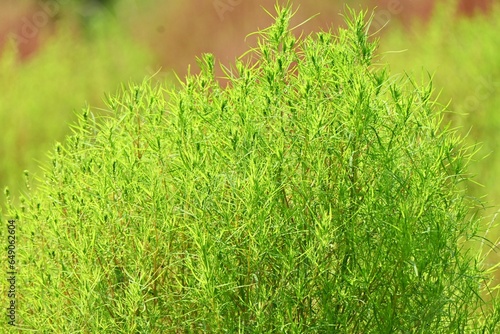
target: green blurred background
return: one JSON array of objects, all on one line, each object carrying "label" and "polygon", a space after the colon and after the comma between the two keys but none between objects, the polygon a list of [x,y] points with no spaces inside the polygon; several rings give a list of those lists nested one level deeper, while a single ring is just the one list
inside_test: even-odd
[{"label": "green blurred background", "polygon": [[[248,34],[269,25],[273,20],[262,8],[272,11],[276,0],[106,0],[0,0],[0,187],[8,186],[14,195],[25,188],[22,170],[29,169],[31,174],[42,175],[38,165],[44,162],[46,153],[56,141],[62,141],[71,131],[69,124],[75,119],[75,113],[88,104],[96,115],[106,110],[103,101],[104,94],[112,94],[124,83],[141,80],[147,76],[154,76],[154,80],[176,84],[175,73],[181,78],[187,74],[191,64],[191,74],[196,72],[196,57],[205,52],[214,53],[219,62],[227,66],[256,41]],[[341,24],[344,5],[373,11],[374,17],[371,31],[381,39],[378,64],[389,63],[393,75],[408,73],[425,81],[432,75],[438,101],[452,111],[447,119],[464,134],[469,134],[466,145],[481,144],[471,170],[478,184],[469,189],[469,195],[484,202],[485,230],[493,222],[500,203],[500,158],[499,151],[500,107],[500,6],[492,0],[453,0],[449,1],[411,0],[295,1],[294,5],[300,7],[293,24],[298,24],[316,14],[320,14],[296,30],[297,34],[326,29]],[[500,228],[491,228],[486,236],[495,241],[500,234]],[[499,262],[500,257],[492,251],[490,258],[491,265]]]}]

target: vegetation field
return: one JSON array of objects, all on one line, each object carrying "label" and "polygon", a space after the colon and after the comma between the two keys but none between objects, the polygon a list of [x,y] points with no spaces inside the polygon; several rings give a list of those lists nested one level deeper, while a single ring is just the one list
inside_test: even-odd
[{"label": "vegetation field", "polygon": [[500,319],[496,277],[496,211],[500,198],[495,171],[500,169],[497,150],[499,60],[496,56],[499,7],[481,16],[457,17],[450,2],[438,7],[426,23],[398,26],[395,13],[385,21],[386,29],[375,34],[382,13],[343,8],[341,26],[313,33],[299,33],[306,22],[294,21],[295,6],[278,5],[265,11],[274,23],[249,35],[253,44],[230,64],[222,64],[211,52],[198,55],[197,68],[174,84],[151,78],[152,52],[136,41],[117,18],[119,1],[89,16],[81,15],[84,2],[75,1],[60,16],[62,31],[45,38],[53,40],[20,63],[14,47],[5,49],[0,59],[0,85],[5,89],[0,105],[0,121],[6,132],[0,144],[0,152],[7,158],[0,163],[0,180],[8,185],[0,210],[5,222],[0,237],[5,243],[0,303],[7,310],[0,329],[68,333],[497,333]]}]

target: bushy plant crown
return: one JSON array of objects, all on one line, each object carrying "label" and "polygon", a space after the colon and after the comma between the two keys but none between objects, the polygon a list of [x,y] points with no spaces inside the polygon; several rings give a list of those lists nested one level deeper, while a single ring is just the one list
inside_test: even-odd
[{"label": "bushy plant crown", "polygon": [[496,314],[489,314],[478,296],[484,276],[471,256],[460,250],[461,240],[473,236],[476,219],[468,216],[468,204],[458,184],[464,180],[468,156],[453,131],[441,125],[441,108],[431,100],[432,85],[420,85],[409,79],[396,79],[372,61],[376,45],[367,35],[368,25],[364,13],[346,15],[347,28],[336,32],[322,32],[301,39],[294,37],[288,25],[292,14],[289,7],[278,7],[274,25],[259,32],[259,45],[226,71],[228,84],[224,89],[215,77],[213,55],[204,55],[199,61],[201,74],[187,76],[180,90],[151,85],[149,81],[128,87],[120,95],[107,97],[110,115],[94,120],[86,109],[66,142],[56,146],[37,191],[28,193],[21,207],[10,206],[8,214],[17,219],[19,230],[19,326],[44,332],[211,333],[456,333],[495,328]]}]

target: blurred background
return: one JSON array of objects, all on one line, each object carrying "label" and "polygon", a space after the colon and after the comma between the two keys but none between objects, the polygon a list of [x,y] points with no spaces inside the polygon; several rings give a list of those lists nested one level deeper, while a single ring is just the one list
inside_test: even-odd
[{"label": "blurred background", "polygon": [[[103,101],[104,94],[114,94],[123,83],[139,81],[148,76],[175,85],[177,81],[174,72],[183,79],[191,65],[191,73],[196,73],[196,57],[205,52],[214,53],[218,62],[228,66],[255,41],[248,34],[271,24],[272,19],[263,9],[273,12],[274,0],[0,0],[0,187],[8,186],[15,195],[24,188],[23,169],[40,176],[39,163],[43,163],[47,152],[56,141],[62,141],[71,131],[69,126],[76,118],[75,113],[89,104],[97,115],[105,108]],[[392,74],[407,73],[425,81],[432,75],[438,101],[452,111],[446,118],[464,134],[469,134],[466,145],[481,144],[471,171],[478,183],[469,190],[469,195],[484,202],[485,230],[493,222],[500,204],[500,134],[500,5],[494,0],[362,0],[340,1],[326,0],[306,1],[295,0],[294,5],[299,9],[292,24],[297,24],[314,15],[319,14],[297,31],[307,33],[341,25],[344,5],[373,12],[372,30],[381,40],[376,63],[389,63]],[[500,234],[500,228],[491,228],[487,236],[495,240]],[[500,257],[492,252],[491,263],[499,263]]]}]

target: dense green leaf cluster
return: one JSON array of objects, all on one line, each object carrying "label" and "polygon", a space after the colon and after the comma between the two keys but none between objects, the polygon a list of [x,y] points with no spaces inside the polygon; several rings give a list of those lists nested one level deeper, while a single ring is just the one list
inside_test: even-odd
[{"label": "dense green leaf cluster", "polygon": [[[473,194],[479,198],[488,193],[487,202],[494,208],[487,213],[492,214],[498,211],[500,204],[500,155],[496,153],[500,143],[498,132],[500,125],[499,109],[500,103],[500,59],[498,55],[500,51],[500,2],[493,3],[490,13],[468,17],[457,17],[452,9],[456,7],[457,0],[438,2],[433,18],[426,24],[414,25],[410,32],[389,28],[381,43],[381,51],[396,50],[406,50],[405,54],[385,52],[384,58],[391,66],[393,73],[402,71],[419,73],[424,68],[433,73],[433,83],[440,88],[439,101],[449,105],[449,109],[457,112],[447,117],[456,125],[462,127],[462,133],[469,133],[468,140],[471,144],[479,142],[482,146],[477,156],[486,158],[473,165],[470,171],[477,175],[476,180],[485,186],[471,188]],[[494,238],[498,238],[499,232],[494,232]],[[499,258],[495,255],[494,262],[499,262]]]},{"label": "dense green leaf cluster", "polygon": [[9,213],[19,221],[19,326],[49,332],[189,333],[193,332],[240,333],[461,333],[484,329],[492,331],[497,321],[478,296],[485,277],[472,257],[460,250],[461,241],[474,235],[476,220],[468,215],[468,204],[458,186],[463,178],[468,158],[454,132],[441,126],[440,108],[431,100],[432,86],[419,86],[410,79],[398,80],[371,63],[376,44],[368,40],[364,14],[347,13],[348,28],[298,39],[289,30],[290,9],[277,7],[276,24],[259,33],[259,45],[226,72],[229,84],[223,89],[214,76],[215,61],[210,54],[200,58],[201,74],[187,77],[180,89],[170,90],[145,83],[125,88],[122,95],[108,98],[111,115],[94,120],[87,109],[67,142],[57,145],[38,191],[28,194],[21,208],[10,206]]}]

